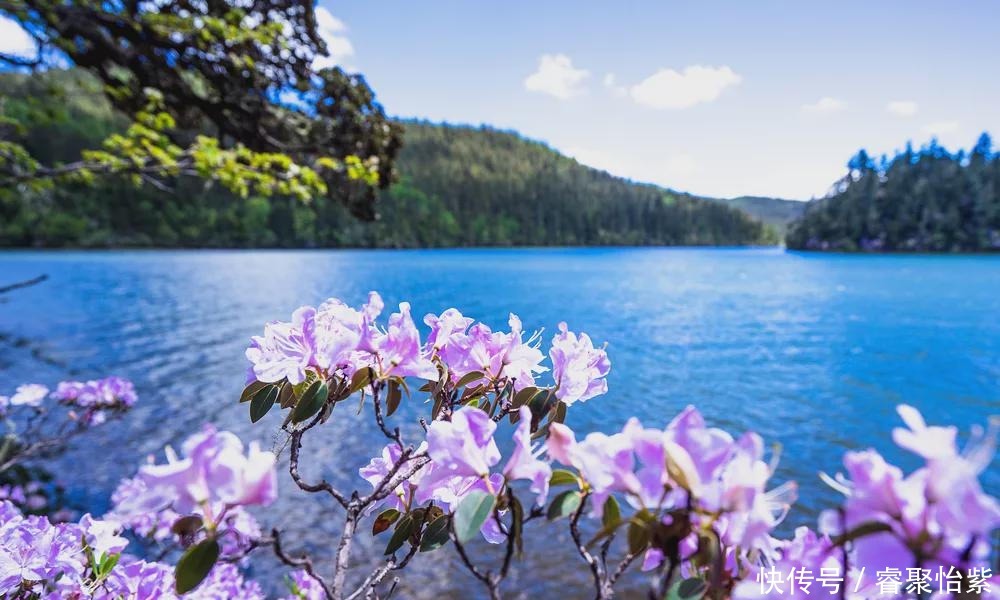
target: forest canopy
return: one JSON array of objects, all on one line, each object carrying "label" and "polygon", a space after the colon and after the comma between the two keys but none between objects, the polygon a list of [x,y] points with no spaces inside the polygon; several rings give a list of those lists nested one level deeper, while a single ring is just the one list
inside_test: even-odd
[{"label": "forest canopy", "polygon": [[[110,178],[172,191],[181,176],[212,181],[241,197],[287,195],[306,200],[321,195],[345,204],[355,215],[371,219],[375,188],[388,186],[393,178],[393,162],[399,143],[399,129],[387,118],[364,79],[330,64],[313,0],[191,2],[187,0],[105,2],[46,0],[0,0],[0,17],[14,20],[35,45],[34,53],[17,55],[0,52],[0,70],[44,73],[19,81],[21,103],[0,97],[0,192],[33,190]],[[41,116],[58,111],[74,90],[61,75],[44,76],[46,70],[72,65],[94,77],[92,88],[110,102],[119,125],[60,162],[49,162],[50,156],[36,154],[24,139]]]},{"label": "forest canopy", "polygon": [[949,152],[935,141],[915,151],[910,144],[890,159],[884,156],[876,161],[862,149],[848,163],[849,173],[836,184],[830,196],[810,202],[802,218],[790,226],[786,240],[789,248],[810,250],[970,252],[1000,250],[1000,155],[994,152],[990,135],[983,133],[970,151]]},{"label": "forest canopy", "polygon": [[[405,131],[403,147],[395,161],[400,181],[378,194],[376,222],[355,220],[341,201],[318,195],[305,203],[290,195],[250,195],[244,200],[222,186],[207,186],[201,178],[179,177],[171,194],[149,186],[137,189],[126,181],[108,180],[89,185],[72,184],[45,191],[0,195],[0,245],[40,247],[423,247],[486,245],[742,245],[778,242],[775,232],[744,212],[716,202],[654,186],[637,184],[585,166],[539,143],[487,127],[463,127],[409,121],[392,123],[393,128]],[[32,154],[54,164],[76,160],[81,151],[128,126],[128,120],[112,109],[94,78],[78,71],[54,71],[37,75],[0,74],[6,112],[19,114],[26,124],[22,140]],[[57,103],[35,93],[53,80],[68,92]]]}]

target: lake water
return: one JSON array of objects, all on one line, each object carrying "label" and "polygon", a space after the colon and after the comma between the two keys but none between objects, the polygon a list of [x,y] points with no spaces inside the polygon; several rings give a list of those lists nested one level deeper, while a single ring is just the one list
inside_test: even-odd
[{"label": "lake water", "polygon": [[[496,327],[505,327],[508,311],[521,315],[527,329],[545,328],[548,340],[560,319],[606,343],[613,362],[609,394],[573,408],[568,421],[578,431],[618,429],[633,414],[649,425],[662,426],[688,403],[699,407],[711,423],[736,432],[751,428],[784,448],[777,480],[797,479],[802,497],[789,523],[811,523],[831,496],[815,476],[819,470],[837,471],[843,450],[873,446],[909,468],[916,464],[895,449],[889,438],[898,402],[914,404],[932,422],[969,426],[1000,410],[1000,256],[854,256],[799,254],[773,249],[488,249],[426,251],[80,252],[0,252],[0,285],[44,273],[51,277],[44,284],[10,294],[0,308],[0,394],[25,381],[52,383],[61,378],[119,374],[135,380],[141,402],[122,424],[109,425],[75,446],[65,460],[72,495],[99,512],[119,478],[132,473],[141,453],[156,452],[206,421],[280,447],[276,413],[254,427],[237,401],[246,369],[242,350],[267,319],[286,319],[295,307],[336,296],[358,305],[372,288],[383,293],[388,307],[409,299],[417,316],[453,306]],[[559,528],[540,526],[528,534],[535,549],[515,571],[512,584],[544,597],[556,593],[571,598],[590,594],[585,572]],[[356,468],[366,462],[375,431],[345,410],[304,451],[312,460],[309,470],[343,483],[357,481]],[[329,556],[336,541],[326,523],[335,519],[332,508],[292,490],[285,475],[282,499],[274,509],[259,514],[263,523],[287,528],[299,544]],[[424,556],[412,573],[404,573],[399,597],[478,596],[459,568],[433,568]],[[1000,472],[995,463],[984,479],[988,492],[1000,493]],[[374,560],[385,539],[374,549],[363,535],[360,561]],[[261,574],[274,572],[265,562]]]}]

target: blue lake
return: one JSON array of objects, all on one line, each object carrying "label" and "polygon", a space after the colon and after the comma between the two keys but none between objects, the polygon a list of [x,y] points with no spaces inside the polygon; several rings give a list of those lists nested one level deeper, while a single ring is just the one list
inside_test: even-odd
[{"label": "blue lake", "polygon": [[[358,305],[372,288],[381,291],[388,306],[409,299],[417,316],[453,306],[496,327],[505,327],[509,311],[521,315],[527,330],[545,328],[547,341],[559,320],[606,343],[613,363],[609,394],[574,407],[568,421],[578,431],[618,429],[633,414],[649,425],[662,426],[688,403],[699,407],[711,423],[735,432],[751,428],[784,448],[776,482],[794,478],[800,485],[800,502],[789,523],[812,523],[818,510],[830,504],[831,494],[816,478],[817,471],[837,471],[843,450],[873,446],[908,468],[916,464],[892,445],[889,435],[901,401],[917,406],[932,423],[957,423],[964,431],[1000,410],[1000,256],[859,256],[796,254],[774,249],[484,249],[427,251],[77,252],[0,252],[0,284],[48,273],[50,281],[10,294],[0,308],[0,394],[23,382],[118,374],[135,380],[141,402],[123,423],[106,426],[75,446],[64,459],[72,495],[99,512],[119,479],[132,473],[141,455],[182,439],[192,429],[207,421],[281,449],[276,413],[253,427],[237,399],[245,375],[244,347],[267,319],[286,319],[295,307],[336,296]],[[308,471],[345,483],[357,481],[356,468],[367,461],[375,431],[347,409],[304,449],[313,461]],[[582,595],[588,585],[575,555],[544,525],[528,538],[537,548],[515,572],[513,584],[541,594]],[[278,507],[258,514],[266,525],[279,524],[320,555],[333,553],[332,509],[285,486]],[[413,574],[403,573],[402,598],[454,594],[471,584],[455,567],[443,574],[424,557]],[[987,491],[1000,493],[1000,471],[995,465],[984,477]],[[364,538],[360,561],[376,560],[382,540],[374,547]],[[419,407],[410,407],[399,418],[411,417]]]}]

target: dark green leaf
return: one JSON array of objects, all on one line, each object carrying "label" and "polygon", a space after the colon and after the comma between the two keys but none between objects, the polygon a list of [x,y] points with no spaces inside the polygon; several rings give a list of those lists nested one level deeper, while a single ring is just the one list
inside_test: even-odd
[{"label": "dark green leaf", "polygon": [[280,408],[284,409],[292,407],[294,404],[295,397],[294,392],[294,387],[286,382],[281,386],[278,401]]},{"label": "dark green leaf", "polygon": [[250,418],[252,423],[256,423],[260,420],[270,411],[278,397],[279,391],[278,387],[272,385],[259,391],[252,399],[250,403]]},{"label": "dark green leaf", "polygon": [[191,535],[198,531],[203,526],[203,518],[198,515],[189,515],[187,516],[181,517],[175,521],[171,527],[171,531],[178,535]]},{"label": "dark green leaf", "polygon": [[350,388],[350,393],[352,394],[357,392],[368,385],[371,381],[372,370],[370,367],[366,367],[357,371],[352,378]]},{"label": "dark green leaf", "polygon": [[614,496],[609,496],[605,502],[603,507],[602,522],[603,528],[612,529],[621,521],[621,514],[619,505]]},{"label": "dark green leaf", "polygon": [[468,373],[459,379],[455,386],[457,388],[465,387],[466,386],[473,382],[480,380],[484,378],[484,373],[480,371],[475,371]]},{"label": "dark green leaf", "polygon": [[547,514],[548,520],[554,520],[571,515],[579,508],[582,500],[582,496],[578,490],[567,490],[558,495],[552,502],[549,507]]},{"label": "dark green leaf", "polygon": [[446,544],[449,540],[449,517],[445,515],[441,515],[431,521],[427,526],[422,535],[419,551],[424,552],[432,551]]},{"label": "dark green leaf", "polygon": [[512,400],[512,406],[515,410],[527,404],[539,391],[536,387],[529,386],[524,388],[515,394]]},{"label": "dark green leaf", "polygon": [[496,503],[496,497],[482,490],[473,490],[462,501],[455,512],[453,522],[456,536],[461,543],[466,543],[478,534],[483,525],[491,515]]},{"label": "dark green leaf", "polygon": [[391,416],[399,407],[402,396],[400,385],[394,380],[390,382],[386,399],[386,416]]},{"label": "dark green leaf", "polygon": [[418,523],[413,514],[405,514],[398,522],[385,550],[384,554],[389,555],[394,553],[401,548],[403,544],[413,533]]},{"label": "dark green leaf", "polygon": [[641,522],[631,521],[627,530],[627,539],[629,551],[632,555],[637,555],[646,549],[650,540],[650,533],[646,524]]},{"label": "dark green leaf", "polygon": [[705,594],[708,588],[707,583],[701,579],[692,577],[679,581],[672,585],[666,596],[666,600],[700,600]]},{"label": "dark green leaf", "polygon": [[567,470],[561,469],[553,469],[550,479],[550,486],[571,485],[578,485],[579,480],[575,474]]},{"label": "dark green leaf", "polygon": [[328,397],[328,387],[325,381],[317,380],[305,391],[292,413],[291,419],[292,423],[299,423],[308,419],[317,413],[325,403]]},{"label": "dark green leaf", "polygon": [[556,404],[554,411],[555,413],[553,419],[556,423],[564,423],[567,413],[567,405],[561,401]]},{"label": "dark green leaf", "polygon": [[194,589],[204,580],[216,563],[220,550],[218,542],[214,539],[207,539],[187,549],[177,563],[175,573],[175,586],[177,593],[184,594]]},{"label": "dark green leaf", "polygon": [[389,508],[380,513],[376,518],[373,524],[372,533],[373,535],[377,535],[389,529],[389,527],[398,520],[400,516],[400,512],[395,509]]},{"label": "dark green leaf", "polygon": [[258,381],[255,381],[246,386],[241,395],[240,400],[241,403],[250,401],[253,396],[263,388],[271,384]]},{"label": "dark green leaf", "polygon": [[293,386],[293,397],[300,400],[304,393],[315,381],[319,380],[319,376],[314,370],[306,370],[306,378],[301,382]]},{"label": "dark green leaf", "polygon": [[512,492],[508,491],[509,504],[511,511],[512,517],[510,533],[514,538],[518,558],[523,554],[523,534],[524,512],[523,508],[519,500]]}]

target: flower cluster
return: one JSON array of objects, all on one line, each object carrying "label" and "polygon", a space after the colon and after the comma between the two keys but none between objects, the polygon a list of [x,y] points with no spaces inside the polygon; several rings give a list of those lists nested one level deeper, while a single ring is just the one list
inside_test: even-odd
[{"label": "flower cluster", "polygon": [[[771,531],[783,518],[796,495],[794,483],[767,489],[774,467],[764,461],[763,442],[757,434],[749,432],[737,438],[720,429],[707,427],[701,413],[689,406],[664,429],[647,429],[634,418],[617,434],[590,433],[579,443],[570,429],[558,423],[551,425],[546,448],[551,458],[575,470],[579,477],[579,486],[591,496],[594,516],[601,516],[607,499],[616,494],[644,515],[649,529],[669,528],[682,538],[680,560],[686,560],[698,550],[698,540],[709,532],[720,542],[729,562],[773,553]],[[645,552],[644,569],[659,567],[664,559],[663,549],[653,545]]]},{"label": "flower cluster", "polygon": [[[490,472],[503,458],[493,437],[498,425],[483,411],[474,407],[462,407],[453,414],[450,421],[438,420],[429,425],[427,441],[418,448],[418,452],[428,454],[431,462],[402,483],[383,501],[400,512],[406,512],[415,506],[431,502],[445,511],[452,511],[476,489],[495,496],[501,494],[508,483],[517,480],[527,480],[540,505],[545,504],[552,468],[538,457],[541,447],[534,451],[531,444],[531,412],[526,406],[519,409],[519,424],[514,435],[514,448],[500,472]],[[360,475],[375,488],[390,474],[400,458],[399,445],[391,444],[384,448],[382,454],[360,470]],[[491,543],[500,543],[506,537],[495,519],[487,519],[481,529],[484,538]]]},{"label": "flower cluster", "polygon": [[[845,453],[844,463],[847,474],[824,479],[847,498],[839,509],[825,511],[820,518],[821,535],[800,527],[793,540],[780,542],[770,568],[785,574],[792,572],[812,574],[840,570],[845,551],[850,569],[842,580],[850,598],[866,598],[883,594],[879,573],[971,572],[988,566],[991,534],[1000,524],[1000,502],[982,490],[978,477],[993,460],[1000,423],[993,419],[988,430],[979,430],[963,452],[958,451],[956,427],[928,426],[916,408],[902,404],[897,410],[907,428],[895,428],[892,436],[897,445],[924,458],[925,464],[907,476],[873,449]],[[783,592],[768,593],[753,581],[762,577],[764,565],[758,563],[735,589],[735,598],[752,598],[785,596],[806,597],[809,591],[791,587]]]},{"label": "flower cluster", "polygon": [[[123,598],[150,600],[173,600],[181,598],[174,590],[174,567],[165,563],[144,561],[124,553],[129,541],[121,535],[120,525],[113,521],[95,519],[86,514],[78,523],[53,523],[43,516],[23,516],[10,502],[0,502],[0,597],[37,598],[48,600],[66,599],[119,600]],[[235,564],[219,564],[214,567],[202,585],[183,598],[195,600],[210,600],[220,598],[238,598],[250,600],[263,600],[264,596],[256,583],[245,581]]]},{"label": "flower cluster", "polygon": [[[257,521],[245,510],[247,506],[266,506],[273,502],[277,494],[277,485],[274,454],[260,449],[256,442],[250,444],[248,452],[244,455],[244,445],[236,435],[206,426],[203,431],[190,437],[182,444],[180,457],[169,446],[166,450],[167,462],[162,464],[151,463],[141,466],[136,476],[121,483],[113,496],[114,507],[106,517],[126,525],[140,535],[159,541],[175,540],[188,545],[195,541],[197,536],[210,536],[220,541],[223,556],[239,555],[261,534]],[[176,525],[182,517],[191,525],[180,529]]]},{"label": "flower cluster", "polygon": [[81,410],[80,414],[72,413],[71,418],[87,425],[96,425],[106,421],[109,414],[131,408],[138,399],[132,381],[114,376],[85,382],[73,381],[59,382],[56,390],[50,394],[49,388],[40,384],[24,384],[18,387],[10,397],[0,395],[0,415],[5,415],[11,407],[25,406],[40,409],[47,398],[52,398],[69,407]]},{"label": "flower cluster", "polygon": [[[859,537],[853,544],[853,564],[900,568],[904,572],[915,565],[921,568],[955,567],[961,569],[982,565],[989,557],[991,532],[1000,525],[1000,501],[982,491],[978,478],[993,460],[1000,423],[994,420],[987,431],[980,430],[962,452],[957,447],[957,428],[928,426],[919,412],[911,406],[902,405],[897,409],[907,428],[895,428],[892,436],[897,445],[920,456],[925,461],[922,467],[906,476],[900,468],[890,464],[874,449],[847,453],[843,459],[847,477],[839,476],[830,483],[846,496],[842,512],[826,512],[821,519],[822,529],[832,535],[843,535],[862,527],[874,529],[873,533]],[[865,571],[859,589],[864,590],[876,585],[874,568]]]},{"label": "flower cluster", "polygon": [[[385,329],[375,322],[385,306],[377,292],[371,292],[367,303],[359,309],[351,308],[338,299],[329,299],[318,307],[304,306],[295,311],[290,322],[271,322],[265,326],[264,335],[253,337],[245,355],[251,364],[248,380],[266,383],[286,382],[296,385],[306,380],[310,371],[325,379],[338,375],[348,380],[362,368],[371,368],[379,379],[413,377],[436,382],[444,372],[453,384],[464,379],[469,385],[510,383],[515,392],[536,384],[536,376],[550,369],[541,364],[545,358],[540,349],[540,334],[536,333],[525,340],[521,320],[512,313],[509,318],[510,332],[496,332],[451,308],[438,315],[428,314],[423,321],[431,330],[423,344],[408,303],[400,303],[398,311],[390,315]],[[555,396],[568,404],[607,392],[606,378],[611,365],[604,349],[595,347],[588,335],[569,332],[564,322],[553,340],[550,355],[555,382]],[[466,379],[472,373],[480,376]]]},{"label": "flower cluster", "polygon": [[46,386],[39,384],[23,384],[17,387],[12,396],[0,396],[0,414],[5,414],[9,408],[18,406],[39,407],[48,395],[49,391]]}]

